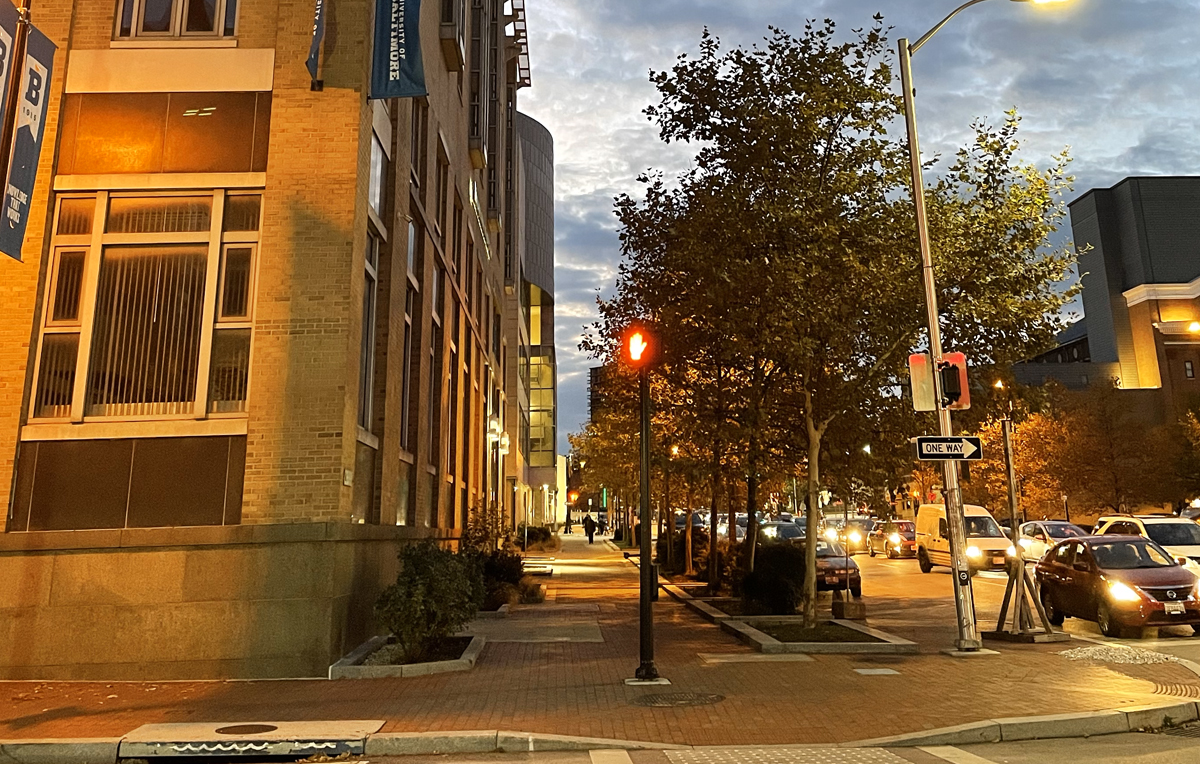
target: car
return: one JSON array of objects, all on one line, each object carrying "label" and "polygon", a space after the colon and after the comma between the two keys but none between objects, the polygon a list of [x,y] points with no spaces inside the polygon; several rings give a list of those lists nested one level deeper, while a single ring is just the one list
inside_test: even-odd
[{"label": "car", "polygon": [[[1009,539],[1003,534],[995,520],[985,508],[975,505],[964,505],[964,525],[966,533],[966,552],[969,569],[973,572],[988,569],[1002,569],[1006,567],[1008,557],[1016,553]],[[921,505],[918,510],[916,525],[916,543],[919,568],[924,573],[929,573],[935,565],[951,567],[950,543],[944,505]]]},{"label": "car", "polygon": [[775,521],[762,523],[759,527],[759,543],[775,541],[791,543],[796,543],[806,538],[805,529],[789,521]]},{"label": "car", "polygon": [[873,557],[877,554],[884,554],[890,559],[916,556],[915,533],[915,522],[908,520],[888,520],[876,524],[867,538],[867,549],[869,556]]},{"label": "car", "polygon": [[[861,573],[856,563],[838,542],[819,537],[816,542],[817,583],[817,591],[842,590],[849,589],[851,595],[856,598],[861,597]],[[796,543],[802,548],[806,548],[807,538]]]},{"label": "car", "polygon": [[[704,512],[694,511],[692,515],[692,523],[693,529],[702,529],[706,527]],[[687,520],[687,516],[686,512],[677,512],[675,515],[675,527],[676,531],[682,531],[686,528]]]},{"label": "car", "polygon": [[1020,526],[1018,540],[1025,560],[1034,561],[1041,559],[1050,548],[1062,540],[1069,538],[1076,538],[1091,535],[1081,527],[1065,521],[1055,521],[1044,520],[1027,522]]},{"label": "car", "polygon": [[1200,578],[1200,525],[1193,521],[1169,515],[1111,515],[1098,518],[1094,531],[1096,535],[1136,535],[1151,539],[1164,548],[1173,557],[1181,561],[1195,575]]},{"label": "car", "polygon": [[1200,597],[1197,593],[1197,576],[1175,561],[1164,547],[1142,536],[1106,534],[1065,540],[1055,545],[1037,564],[1035,573],[1040,597],[1050,622],[1060,626],[1067,616],[1096,621],[1105,637],[1119,637],[1132,630],[1148,626],[1190,625],[1196,634],[1200,623]]}]

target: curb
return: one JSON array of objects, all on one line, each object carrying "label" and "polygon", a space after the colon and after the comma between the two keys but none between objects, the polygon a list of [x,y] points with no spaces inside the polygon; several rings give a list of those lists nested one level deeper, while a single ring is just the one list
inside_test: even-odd
[{"label": "curb", "polygon": [[[1131,732],[1200,720],[1200,707],[1195,700],[1071,714],[1001,718],[887,737],[836,744],[755,746],[751,745],[699,746],[500,730],[370,734],[365,738],[363,751],[366,756],[427,755],[459,753],[509,753],[600,750],[704,750],[768,748],[867,748],[957,745],[1023,740],[1086,737]],[[0,764],[116,764],[122,738],[8,740],[0,742]]]}]

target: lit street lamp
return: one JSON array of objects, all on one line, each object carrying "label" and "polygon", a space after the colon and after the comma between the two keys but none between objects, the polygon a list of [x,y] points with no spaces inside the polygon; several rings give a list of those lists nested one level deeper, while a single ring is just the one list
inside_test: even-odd
[{"label": "lit street lamp", "polygon": [[[899,40],[899,63],[910,154],[912,185],[925,295],[931,360],[936,369],[943,356],[938,315],[938,311],[917,129],[910,57],[962,10],[986,0],[970,0],[957,8],[912,45],[906,37]],[[977,626],[966,551],[962,501],[956,461],[943,461],[945,503],[950,536],[951,565],[954,570],[955,601],[958,624],[957,648],[962,651],[976,651],[983,647]],[[950,413],[944,404],[941,374],[933,374],[935,404],[940,436],[949,437],[953,435]],[[1011,0],[1041,4],[1061,2],[1066,0]]]}]

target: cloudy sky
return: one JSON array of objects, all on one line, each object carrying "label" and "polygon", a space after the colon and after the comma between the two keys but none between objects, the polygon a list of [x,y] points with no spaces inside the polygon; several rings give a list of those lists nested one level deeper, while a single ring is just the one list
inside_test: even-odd
[{"label": "cloudy sky", "polygon": [[[534,87],[522,92],[522,109],[547,125],[556,139],[556,305],[560,390],[560,444],[587,419],[587,368],[594,363],[577,350],[580,335],[595,316],[595,298],[612,290],[619,258],[612,199],[619,193],[637,191],[636,174],[651,167],[673,172],[688,166],[688,147],[664,146],[641,110],[656,99],[647,71],[667,69],[680,52],[694,52],[705,25],[727,45],[754,45],[772,24],[799,34],[806,18],[832,18],[845,34],[881,12],[897,37],[917,38],[957,5],[958,0],[530,0],[527,4]],[[1200,144],[1197,140],[1200,89],[1200,0],[1072,0],[1059,6],[993,0],[968,9],[916,55],[914,65],[923,154],[950,154],[966,140],[973,117],[997,118],[1014,105],[1022,114],[1027,159],[1044,164],[1050,154],[1071,146],[1077,193],[1112,184],[1131,174],[1200,174]]]}]

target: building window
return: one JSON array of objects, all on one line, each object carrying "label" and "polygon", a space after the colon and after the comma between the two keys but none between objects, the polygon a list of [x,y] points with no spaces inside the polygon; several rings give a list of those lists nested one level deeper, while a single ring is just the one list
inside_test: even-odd
[{"label": "building window", "polygon": [[369,185],[369,202],[372,209],[382,220],[384,216],[384,191],[386,183],[386,156],[382,145],[377,136],[373,134],[371,151]]},{"label": "building window", "polygon": [[404,320],[403,353],[401,389],[400,428],[400,446],[407,451],[411,451],[410,422],[410,415],[412,380],[412,355],[413,315],[416,296],[416,290],[410,285],[407,289]]},{"label": "building window", "polygon": [[[150,418],[201,418],[209,414],[244,414],[248,390],[255,265],[261,203],[261,194],[228,194],[218,191],[184,195],[110,194],[64,197],[59,203],[38,353],[31,419]],[[104,226],[98,237],[91,234],[95,225]]]},{"label": "building window", "polygon": [[428,106],[424,99],[414,98],[411,102],[412,119],[410,144],[411,154],[410,159],[412,182],[419,187],[424,184],[426,163],[428,114]]},{"label": "building window", "polygon": [[236,34],[237,0],[121,0],[118,7],[116,37],[122,39],[137,37],[188,37],[192,36],[231,37]]},{"label": "building window", "polygon": [[362,306],[362,329],[360,355],[360,373],[358,419],[359,426],[366,430],[370,430],[372,417],[375,361],[375,329],[379,250],[381,245],[380,239],[372,233],[367,236],[367,247],[364,272],[364,286]]},{"label": "building window", "polygon": [[435,187],[436,198],[435,202],[436,220],[438,231],[445,241],[447,234],[447,213],[449,182],[449,160],[440,146],[437,155],[436,189]]},{"label": "building window", "polygon": [[1185,377],[1189,379],[1195,379],[1195,374],[1193,362],[1190,359],[1184,362]]}]

